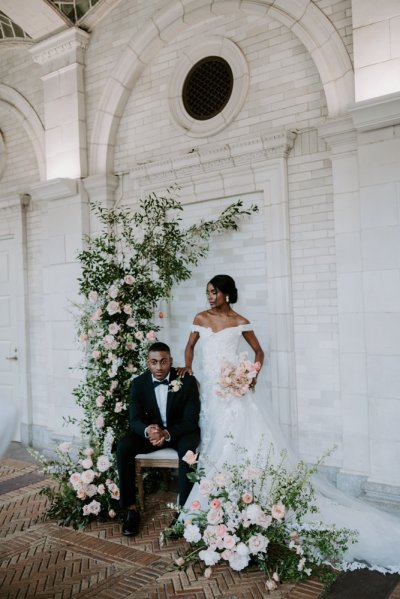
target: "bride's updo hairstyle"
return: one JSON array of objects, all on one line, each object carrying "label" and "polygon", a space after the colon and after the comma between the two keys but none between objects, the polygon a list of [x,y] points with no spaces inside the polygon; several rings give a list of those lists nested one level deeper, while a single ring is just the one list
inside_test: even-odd
[{"label": "bride's updo hairstyle", "polygon": [[236,303],[238,298],[238,292],[233,278],[228,275],[222,274],[213,277],[209,282],[212,286],[226,295],[229,296],[229,303],[232,304]]}]

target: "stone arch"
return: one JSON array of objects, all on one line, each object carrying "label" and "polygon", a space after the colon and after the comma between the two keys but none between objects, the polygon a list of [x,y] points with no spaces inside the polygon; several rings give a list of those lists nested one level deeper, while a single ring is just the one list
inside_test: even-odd
[{"label": "stone arch", "polygon": [[172,41],[186,28],[206,20],[226,14],[231,15],[233,11],[272,17],[286,26],[299,38],[311,55],[317,67],[325,92],[329,117],[335,117],[346,113],[349,105],[354,101],[354,76],[352,64],[346,49],[338,33],[324,13],[310,0],[298,0],[292,3],[285,0],[226,0],[219,2],[212,0],[176,0],[167,7],[157,12],[138,36],[131,39],[119,58],[115,69],[107,82],[96,112],[90,146],[90,156],[89,171],[93,174],[112,172],[115,134],[130,93],[145,67],[164,45]]},{"label": "stone arch", "polygon": [[44,129],[39,117],[27,100],[16,90],[0,82],[0,102],[6,105],[7,109],[11,111],[22,125],[32,144],[38,166],[40,180],[45,180],[46,176],[45,144]]}]

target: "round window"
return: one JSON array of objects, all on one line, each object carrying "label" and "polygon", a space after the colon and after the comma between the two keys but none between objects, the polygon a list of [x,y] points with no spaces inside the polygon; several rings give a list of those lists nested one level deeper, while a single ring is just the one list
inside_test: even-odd
[{"label": "round window", "polygon": [[197,120],[207,120],[212,118],[221,112],[228,102],[231,96],[233,87],[233,75],[232,70],[227,61],[220,57],[216,56],[208,56],[199,61],[192,67],[187,76],[183,86],[182,97],[185,109],[190,116]]}]

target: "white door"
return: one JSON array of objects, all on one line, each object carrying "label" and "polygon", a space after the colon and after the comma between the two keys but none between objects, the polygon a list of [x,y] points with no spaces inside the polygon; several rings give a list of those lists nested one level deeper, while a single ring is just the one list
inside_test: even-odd
[{"label": "white door", "polygon": [[[21,406],[18,405],[18,369],[17,322],[17,280],[14,237],[0,237],[0,405],[2,425],[5,429],[2,434],[9,434],[15,440],[20,441],[20,430],[19,423]],[[18,425],[14,428],[14,415],[17,414]]]}]

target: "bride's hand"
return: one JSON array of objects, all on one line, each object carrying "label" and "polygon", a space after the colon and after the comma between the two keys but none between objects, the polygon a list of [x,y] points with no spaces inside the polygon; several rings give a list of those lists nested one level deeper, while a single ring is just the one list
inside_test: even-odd
[{"label": "bride's hand", "polygon": [[193,373],[192,368],[187,366],[183,367],[178,367],[177,366],[176,371],[179,377],[184,377],[186,373],[187,374],[192,375]]}]

